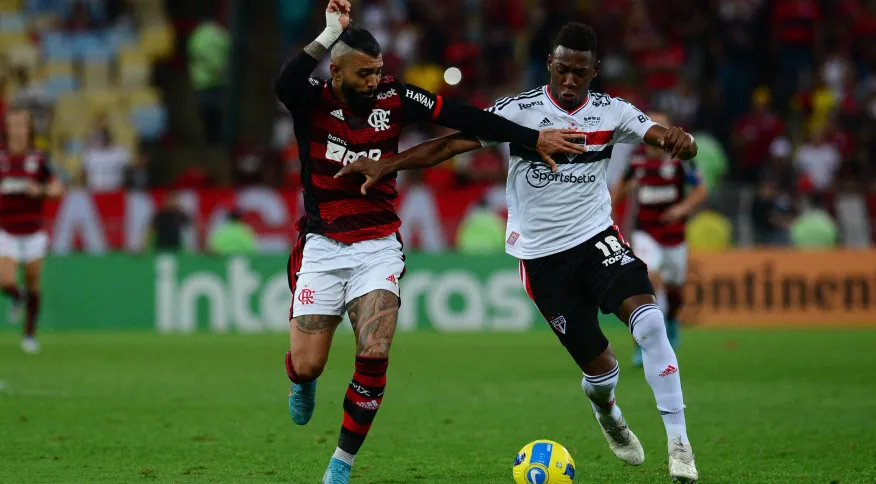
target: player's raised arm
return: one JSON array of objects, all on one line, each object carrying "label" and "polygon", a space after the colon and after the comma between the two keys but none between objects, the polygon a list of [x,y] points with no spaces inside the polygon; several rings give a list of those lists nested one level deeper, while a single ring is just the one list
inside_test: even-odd
[{"label": "player's raised arm", "polygon": [[292,108],[299,104],[309,92],[308,85],[308,79],[322,57],[338,39],[350,23],[351,6],[349,0],[331,0],[325,12],[326,22],[326,28],[317,38],[291,59],[285,63],[275,83],[275,92],[279,100],[288,107]]},{"label": "player's raised arm", "polygon": [[[363,157],[343,167],[335,176],[336,178],[355,173],[364,175],[366,180],[361,189],[362,195],[366,194],[368,188],[386,175],[400,171],[433,167],[460,154],[480,149],[485,145],[476,137],[457,132],[452,134],[430,140],[402,152],[392,157],[376,160]],[[547,129],[539,132],[540,140],[543,136],[549,144],[547,149],[552,153],[560,150],[554,148],[554,144],[559,145],[560,141],[570,141],[578,136],[577,131],[570,129]],[[548,156],[548,163],[556,172],[556,164]]]},{"label": "player's raised arm", "polygon": [[578,154],[585,152],[585,147],[574,143],[583,136],[555,130],[538,131],[518,124],[488,110],[485,111],[473,106],[439,96],[413,85],[400,84],[402,100],[406,121],[411,122],[430,121],[446,127],[458,130],[473,139],[487,140],[495,142],[514,142],[533,149],[556,171],[556,163],[552,160],[551,155],[558,152]]}]

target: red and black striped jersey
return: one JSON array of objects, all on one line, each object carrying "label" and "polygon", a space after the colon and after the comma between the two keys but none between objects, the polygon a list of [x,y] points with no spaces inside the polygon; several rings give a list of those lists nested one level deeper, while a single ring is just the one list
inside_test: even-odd
[{"label": "red and black striped jersey", "polygon": [[25,235],[34,233],[42,230],[44,223],[43,197],[30,197],[26,192],[28,185],[33,182],[44,184],[48,183],[53,177],[53,172],[47,158],[44,153],[34,150],[21,154],[12,154],[3,149],[0,153],[0,229],[8,233],[16,235]]},{"label": "red and black striped jersey", "polygon": [[341,167],[363,156],[378,159],[396,154],[401,131],[406,124],[434,120],[442,110],[443,98],[418,87],[405,84],[387,75],[379,83],[374,104],[369,112],[357,112],[336,99],[329,81],[313,77],[307,78],[305,85],[277,85],[277,95],[292,115],[302,164],[301,175],[304,194],[305,216],[299,223],[299,230],[324,235],[345,244],[388,236],[398,231],[401,222],[396,213],[396,174],[390,174],[371,187],[365,196],[359,192],[364,179],[361,175],[333,178]]},{"label": "red and black striped jersey", "polygon": [[662,245],[673,246],[685,241],[686,220],[666,222],[661,219],[668,208],[680,202],[685,198],[687,187],[698,185],[701,181],[693,162],[670,158],[669,154],[658,158],[649,158],[640,152],[634,155],[626,172],[625,179],[636,181],[635,196],[638,207],[636,218],[636,229],[646,232]]}]

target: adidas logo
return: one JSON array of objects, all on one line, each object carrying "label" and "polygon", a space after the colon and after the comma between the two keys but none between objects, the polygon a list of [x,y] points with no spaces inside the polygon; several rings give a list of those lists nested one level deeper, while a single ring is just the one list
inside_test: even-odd
[{"label": "adidas logo", "polygon": [[369,402],[356,402],[357,406],[366,410],[371,410],[376,411],[379,407],[379,403],[375,400],[373,400]]},{"label": "adidas logo", "polygon": [[344,121],[345,119],[343,115],[342,109],[338,109],[336,110],[331,112],[330,115],[340,120]]},{"label": "adidas logo", "polygon": [[657,376],[664,377],[668,376],[677,372],[678,370],[677,368],[671,365],[668,365],[665,370]]},{"label": "adidas logo", "polygon": [[635,259],[631,257],[627,254],[624,254],[622,259],[620,265],[624,265],[635,262]]},{"label": "adidas logo", "polygon": [[394,275],[390,275],[385,279],[395,285],[397,285],[397,280],[395,276]]},{"label": "adidas logo", "polygon": [[539,128],[545,128],[543,127],[553,126],[553,124],[546,116],[538,125]]}]

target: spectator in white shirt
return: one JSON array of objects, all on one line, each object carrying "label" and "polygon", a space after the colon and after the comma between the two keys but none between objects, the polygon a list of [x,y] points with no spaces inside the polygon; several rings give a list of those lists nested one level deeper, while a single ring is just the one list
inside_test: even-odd
[{"label": "spectator in white shirt", "polygon": [[131,157],[129,152],[124,146],[113,143],[108,128],[104,125],[97,129],[91,138],[83,157],[83,167],[84,185],[93,192],[105,192],[119,190],[123,188],[125,180],[125,172]]},{"label": "spectator in white shirt", "polygon": [[825,141],[823,129],[815,128],[811,130],[809,141],[799,147],[795,157],[795,163],[800,173],[807,178],[816,193],[821,193],[830,188],[833,183],[836,174],[841,164],[841,155],[837,147]]}]

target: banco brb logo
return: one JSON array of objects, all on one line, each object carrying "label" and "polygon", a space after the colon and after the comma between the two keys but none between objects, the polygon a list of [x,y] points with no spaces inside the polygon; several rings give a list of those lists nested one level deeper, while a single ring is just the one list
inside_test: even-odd
[{"label": "banco brb logo", "polygon": [[526,173],[526,181],[531,186],[538,189],[543,188],[553,182],[584,184],[597,182],[594,174],[584,174],[578,175],[571,173],[553,173],[547,165],[540,163],[531,163]]}]

